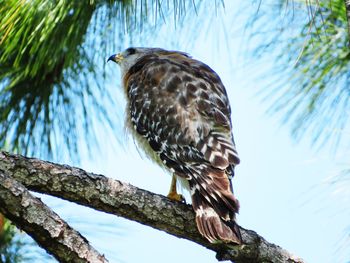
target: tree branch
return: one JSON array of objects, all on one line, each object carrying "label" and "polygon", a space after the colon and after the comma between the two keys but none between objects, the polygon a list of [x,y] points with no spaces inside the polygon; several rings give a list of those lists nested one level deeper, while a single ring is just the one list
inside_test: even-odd
[{"label": "tree branch", "polygon": [[218,260],[230,260],[237,263],[256,262],[303,262],[302,260],[294,257],[284,249],[270,243],[253,231],[241,228],[244,245],[238,246],[223,244],[211,244],[200,235],[195,224],[195,217],[192,207],[188,205],[171,201],[164,196],[152,193],[104,176],[86,172],[81,169],[25,157],[4,152],[0,152],[0,170],[6,171],[10,175],[31,190],[59,197],[101,211],[117,215],[166,232],[172,235],[192,241],[216,252]]},{"label": "tree branch", "polygon": [[43,247],[61,262],[79,262],[104,263],[108,262],[105,258],[96,251],[78,232],[73,229],[39,199],[30,194],[24,186],[15,180],[0,169],[0,211],[16,225],[30,235]]}]

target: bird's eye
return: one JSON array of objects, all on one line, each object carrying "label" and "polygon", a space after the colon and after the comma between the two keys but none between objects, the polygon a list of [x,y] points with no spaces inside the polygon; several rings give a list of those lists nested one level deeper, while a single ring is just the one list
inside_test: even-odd
[{"label": "bird's eye", "polygon": [[128,48],[126,51],[128,55],[132,55],[136,53],[136,49],[134,48]]}]

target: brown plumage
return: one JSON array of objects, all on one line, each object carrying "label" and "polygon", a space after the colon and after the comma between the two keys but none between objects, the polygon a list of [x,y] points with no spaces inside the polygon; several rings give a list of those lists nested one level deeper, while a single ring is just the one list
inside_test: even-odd
[{"label": "brown plumage", "polygon": [[[190,57],[186,53],[153,48],[130,48],[119,54],[109,57],[121,66],[123,87],[128,101],[126,124],[130,129],[141,147],[155,161],[164,165],[179,179],[185,182],[191,193],[193,209],[196,213],[196,223],[201,234],[211,242],[221,241],[226,242],[241,243],[241,235],[235,220],[235,215],[239,209],[239,204],[232,191],[231,180],[234,173],[234,167],[240,162],[234,143],[230,116],[231,112],[226,91],[218,75],[207,65]],[[169,196],[179,197],[175,193],[171,192]]]}]

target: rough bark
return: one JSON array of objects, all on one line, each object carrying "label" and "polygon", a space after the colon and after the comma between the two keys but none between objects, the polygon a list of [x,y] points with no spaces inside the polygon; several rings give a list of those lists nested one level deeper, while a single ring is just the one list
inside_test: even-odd
[{"label": "rough bark", "polygon": [[86,172],[81,169],[11,154],[0,151],[0,170],[4,171],[18,181],[25,185],[28,189],[58,197],[105,212],[120,216],[166,232],[172,235],[192,241],[216,252],[217,260],[230,260],[237,263],[256,262],[304,262],[278,246],[270,243],[253,231],[241,228],[244,245],[238,246],[223,244],[212,244],[202,238],[195,225],[195,216],[191,206],[171,201],[164,196],[152,193],[104,176]]},{"label": "rough bark", "polygon": [[33,196],[22,184],[15,180],[0,169],[0,211],[15,224],[24,231],[33,237],[37,242],[57,259],[61,262],[78,262],[105,263],[109,262],[93,248],[89,245],[88,241],[73,229],[39,199]]}]

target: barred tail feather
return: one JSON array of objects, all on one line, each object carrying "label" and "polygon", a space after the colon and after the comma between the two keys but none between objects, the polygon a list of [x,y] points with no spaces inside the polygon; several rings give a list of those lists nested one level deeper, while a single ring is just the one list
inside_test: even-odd
[{"label": "barred tail feather", "polygon": [[[239,209],[239,205],[238,201],[230,190],[229,181],[224,173],[224,171],[207,167],[207,174],[202,170],[201,176],[194,176],[190,183],[193,208],[196,214],[196,221],[199,232],[212,243],[221,242],[241,244],[242,240],[239,228],[235,220],[235,215]],[[210,179],[211,183],[208,183]]]},{"label": "barred tail feather", "polygon": [[196,213],[196,223],[199,231],[209,242],[213,243],[223,241],[221,242],[241,244],[242,240],[239,228],[234,218],[226,220],[219,216],[216,212],[208,203],[204,198],[199,196],[201,194],[197,191],[192,197],[193,203],[193,207]]}]

